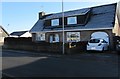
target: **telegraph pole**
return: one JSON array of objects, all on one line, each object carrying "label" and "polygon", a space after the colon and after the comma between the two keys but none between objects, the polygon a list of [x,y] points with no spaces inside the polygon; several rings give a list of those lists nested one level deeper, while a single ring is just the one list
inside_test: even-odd
[{"label": "telegraph pole", "polygon": [[64,56],[65,51],[64,47],[65,49],[64,43],[65,45],[65,41],[64,28],[64,7],[63,0],[62,1],[62,26],[63,30],[62,28],[63,32],[62,30],[63,34],[63,49],[62,52]]}]

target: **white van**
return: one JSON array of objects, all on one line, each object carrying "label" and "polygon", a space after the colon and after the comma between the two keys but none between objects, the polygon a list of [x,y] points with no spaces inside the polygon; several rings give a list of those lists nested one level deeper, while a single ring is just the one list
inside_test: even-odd
[{"label": "white van", "polygon": [[98,38],[96,39],[90,39],[90,40],[87,45],[87,50],[92,50],[101,51],[108,50],[108,41],[107,43],[104,39]]}]

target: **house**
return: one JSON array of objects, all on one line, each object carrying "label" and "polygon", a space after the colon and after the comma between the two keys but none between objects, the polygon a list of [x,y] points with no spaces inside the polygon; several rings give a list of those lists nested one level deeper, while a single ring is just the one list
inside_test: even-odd
[{"label": "house", "polygon": [[30,35],[29,31],[15,31],[17,32],[12,32],[10,35],[10,37],[31,37],[31,33]]},{"label": "house", "polygon": [[1,26],[0,27],[0,44],[3,44],[4,42],[4,38],[9,36],[9,35],[5,29]]},{"label": "house", "polygon": [[[64,12],[64,33],[65,37],[64,39],[65,43],[69,42],[73,42],[86,41],[90,40],[92,34],[96,32],[102,32],[106,33],[109,38],[110,49],[113,45],[113,32],[112,32],[115,22],[116,6],[118,5],[115,3],[112,4],[103,5],[94,7],[80,9],[76,10],[68,11]],[[30,32],[32,35],[32,40],[35,42],[43,41],[53,43],[58,42],[62,42],[63,40],[63,32],[62,23],[63,25],[62,16],[62,12],[58,13],[44,15],[46,14],[44,12],[40,12],[39,14],[39,18],[37,22],[35,24],[31,29]]]},{"label": "house", "polygon": [[113,30],[113,34],[114,32],[116,36],[120,36],[120,0],[117,5],[116,18],[115,25]]}]

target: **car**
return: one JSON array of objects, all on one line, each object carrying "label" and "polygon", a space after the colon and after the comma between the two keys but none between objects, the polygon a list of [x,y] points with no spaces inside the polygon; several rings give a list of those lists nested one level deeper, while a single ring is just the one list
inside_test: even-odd
[{"label": "car", "polygon": [[120,40],[117,40],[116,49],[117,52],[120,52]]},{"label": "car", "polygon": [[87,50],[91,50],[100,51],[108,50],[108,45],[109,47],[108,41],[107,43],[104,39],[98,38],[93,39],[95,38],[89,40],[91,41],[88,41],[87,48]]}]

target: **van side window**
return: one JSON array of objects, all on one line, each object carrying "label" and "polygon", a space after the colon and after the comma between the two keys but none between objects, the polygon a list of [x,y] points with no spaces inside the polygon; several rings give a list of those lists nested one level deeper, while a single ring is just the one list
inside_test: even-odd
[{"label": "van side window", "polygon": [[90,43],[99,43],[101,41],[98,39],[92,39],[91,38]]}]

